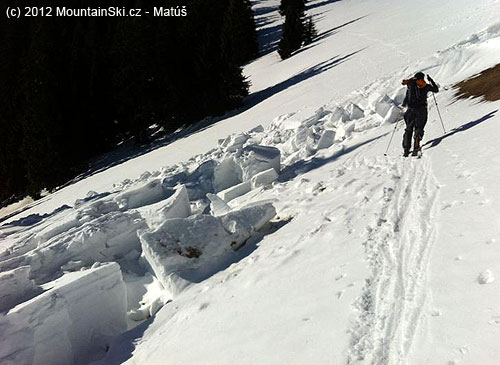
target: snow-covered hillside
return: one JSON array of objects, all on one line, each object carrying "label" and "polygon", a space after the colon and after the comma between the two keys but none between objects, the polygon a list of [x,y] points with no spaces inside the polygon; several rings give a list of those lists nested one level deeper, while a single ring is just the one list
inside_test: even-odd
[{"label": "snow-covered hillside", "polygon": [[[264,56],[244,68],[253,85],[246,109],[197,133],[77,182],[32,204],[30,208],[4,221],[0,227],[0,329],[0,363],[65,363],[204,364],[496,364],[500,362],[500,277],[499,146],[500,101],[456,100],[451,85],[498,63],[500,56],[499,0],[420,2],[389,0],[311,1],[307,7],[316,16],[319,40],[284,62],[274,53],[280,21],[275,0],[254,2]],[[429,98],[429,115],[422,158],[401,158],[400,104],[405,93],[400,81],[418,71],[429,73],[442,87],[436,96],[446,129],[442,128],[433,99]],[[386,157],[385,152],[393,131],[397,130]]]}]

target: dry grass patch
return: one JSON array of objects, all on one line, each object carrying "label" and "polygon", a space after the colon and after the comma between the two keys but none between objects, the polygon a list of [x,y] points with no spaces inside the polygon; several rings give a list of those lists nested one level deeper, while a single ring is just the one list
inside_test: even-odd
[{"label": "dry grass patch", "polygon": [[487,101],[495,101],[500,100],[500,63],[492,68],[488,69],[473,77],[464,81],[460,82],[455,85],[458,89],[456,94],[457,98],[466,99],[470,97],[481,97]]}]

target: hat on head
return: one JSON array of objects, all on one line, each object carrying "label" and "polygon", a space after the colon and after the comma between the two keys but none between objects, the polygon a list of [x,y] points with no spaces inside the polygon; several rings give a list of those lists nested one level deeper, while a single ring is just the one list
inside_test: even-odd
[{"label": "hat on head", "polygon": [[418,80],[419,79],[424,79],[425,77],[424,73],[420,72],[419,72],[415,74],[414,78]]}]

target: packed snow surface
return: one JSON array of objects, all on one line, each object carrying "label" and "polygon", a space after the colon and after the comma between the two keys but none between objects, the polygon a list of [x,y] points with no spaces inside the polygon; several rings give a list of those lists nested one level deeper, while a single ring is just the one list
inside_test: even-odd
[{"label": "packed snow surface", "polygon": [[[282,62],[274,51],[279,34],[278,0],[255,1],[254,6],[264,56],[244,67],[252,85],[246,108],[206,129],[61,189],[4,221],[0,229],[0,363],[74,363],[201,364],[500,364],[500,282],[494,279],[500,275],[500,198],[499,103],[455,99],[452,85],[498,63],[500,56],[500,2],[493,0],[396,1],[384,0],[310,1],[307,6],[316,19],[319,35],[314,43]],[[403,80],[418,71],[430,74],[442,87],[435,98],[444,121],[442,125],[432,95],[429,99],[429,120],[426,127],[421,158],[401,158]]]}]

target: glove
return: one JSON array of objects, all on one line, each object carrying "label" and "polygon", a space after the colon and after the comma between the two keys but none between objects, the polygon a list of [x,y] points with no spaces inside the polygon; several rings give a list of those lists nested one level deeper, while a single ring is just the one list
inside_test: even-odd
[{"label": "glove", "polygon": [[431,76],[427,74],[427,76],[428,80],[432,83],[434,83],[433,79],[430,77]]}]

